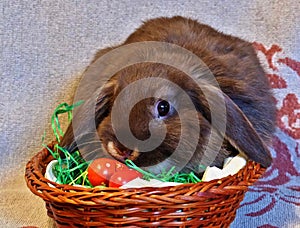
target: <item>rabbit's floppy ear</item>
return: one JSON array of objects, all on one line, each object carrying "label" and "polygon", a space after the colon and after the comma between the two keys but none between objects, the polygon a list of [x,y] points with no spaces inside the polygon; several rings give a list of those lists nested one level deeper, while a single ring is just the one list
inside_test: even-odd
[{"label": "rabbit's floppy ear", "polygon": [[[229,96],[224,93],[219,89],[213,86],[208,85],[201,88],[202,92],[197,93],[197,101],[195,105],[209,121],[212,125],[212,127],[218,131],[218,129],[221,123],[217,121],[213,124],[211,118],[211,112],[215,112],[219,115],[224,115],[225,124],[226,128],[225,133],[225,139],[235,148],[241,153],[245,155],[249,159],[259,163],[265,167],[269,167],[272,162],[272,158],[269,149],[265,143],[254,128],[252,124],[247,117],[243,112],[235,103]],[[209,103],[214,105],[214,110],[210,109]],[[192,97],[192,100],[194,100],[196,96]],[[209,98],[210,102],[207,102]]]},{"label": "rabbit's floppy ear", "polygon": [[112,79],[106,83],[101,89],[99,96],[98,96],[96,105],[95,110],[95,122],[97,127],[102,121],[109,113],[107,112],[109,112],[114,101],[114,97],[116,93],[117,88],[117,84],[116,80]]},{"label": "rabbit's floppy ear", "polygon": [[[90,157],[85,153],[95,152],[95,143],[99,143],[98,136],[93,126],[98,126],[101,122],[109,113],[111,106],[113,102],[113,98],[116,88],[116,84],[115,80],[111,80],[109,81],[101,87],[97,98],[92,97],[87,100],[80,106],[75,110],[73,120],[76,118],[76,140],[74,134],[74,121],[70,123],[60,143],[60,146],[64,147],[71,153],[78,150],[78,146],[80,146],[80,152],[86,156],[84,157]],[[87,109],[93,106],[93,102],[97,105],[94,107],[95,112],[93,115],[88,114]],[[94,102],[96,98],[96,103]],[[80,145],[76,145],[79,143]]]}]

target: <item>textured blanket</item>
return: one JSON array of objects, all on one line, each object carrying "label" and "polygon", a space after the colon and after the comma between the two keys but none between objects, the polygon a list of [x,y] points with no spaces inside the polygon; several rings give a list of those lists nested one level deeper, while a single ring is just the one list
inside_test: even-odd
[{"label": "textured blanket", "polygon": [[50,117],[55,107],[62,102],[69,102],[82,73],[91,60],[97,49],[120,43],[144,20],[160,16],[182,15],[196,19],[226,33],[241,37],[253,43],[264,66],[273,89],[278,111],[277,116],[277,130],[273,142],[272,154],[274,159],[273,165],[268,169],[262,179],[249,189],[233,223],[232,228],[251,227],[267,228],[300,227],[300,76],[300,1],[218,1],[214,0],[192,1],[169,0],[163,1],[155,0],[141,1],[137,0],[119,1],[73,1],[69,0],[49,1],[19,1],[1,0],[0,5],[0,39],[1,43],[0,56],[0,170],[0,227],[21,227],[29,226],[45,228],[53,227],[53,221],[47,216],[43,201],[28,190],[24,178],[24,171],[27,161],[41,149],[42,135],[49,141],[53,139],[50,127]]}]

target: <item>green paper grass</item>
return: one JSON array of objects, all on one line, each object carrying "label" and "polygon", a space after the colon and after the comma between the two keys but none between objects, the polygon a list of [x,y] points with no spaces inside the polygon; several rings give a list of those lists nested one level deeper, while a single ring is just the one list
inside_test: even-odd
[{"label": "green paper grass", "polygon": [[187,173],[174,172],[175,167],[174,166],[168,171],[164,171],[160,174],[156,175],[149,172],[143,170],[134,164],[134,162],[128,159],[125,162],[126,165],[131,168],[143,174],[144,179],[148,180],[151,179],[155,179],[159,180],[163,182],[169,182],[188,183],[196,183],[201,182],[201,178],[200,180],[193,172]]},{"label": "green paper grass", "polygon": [[93,187],[90,183],[87,178],[87,168],[89,163],[84,160],[78,151],[71,154],[64,148],[59,145],[60,139],[64,134],[61,128],[61,125],[59,121],[59,116],[63,114],[67,114],[69,123],[71,122],[72,118],[72,112],[75,108],[83,103],[83,101],[79,101],[73,105],[68,105],[67,103],[63,103],[57,106],[52,116],[51,121],[51,126],[56,139],[58,143],[54,145],[54,149],[52,151],[47,145],[43,144],[44,148],[45,146],[51,154],[58,162],[53,168],[53,172],[57,179],[57,182],[61,184],[67,184],[76,185],[74,184],[82,185],[88,187]]}]

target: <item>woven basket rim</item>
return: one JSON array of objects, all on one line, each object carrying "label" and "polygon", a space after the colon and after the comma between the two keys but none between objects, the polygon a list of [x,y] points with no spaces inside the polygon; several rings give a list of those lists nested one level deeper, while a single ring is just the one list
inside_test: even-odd
[{"label": "woven basket rim", "polygon": [[[129,197],[135,194],[158,195],[167,194],[168,197],[172,197],[172,195],[181,196],[177,193],[183,192],[178,203],[182,202],[183,199],[190,200],[201,200],[201,197],[208,198],[218,198],[219,196],[230,195],[237,192],[237,191],[246,192],[249,186],[251,185],[264,173],[265,169],[259,164],[252,161],[248,161],[245,167],[240,170],[237,174],[228,176],[220,179],[205,182],[182,184],[175,186],[159,187],[126,188],[128,189],[114,188],[109,187],[101,188],[97,187],[89,188],[78,186],[59,184],[51,181],[44,177],[44,171],[45,167],[53,158],[47,149],[43,148],[40,152],[33,156],[31,160],[27,163],[25,173],[25,178],[28,188],[35,194],[47,201],[56,202],[58,203],[65,202],[78,205],[94,206],[97,204],[94,200],[90,200],[91,197],[101,197],[105,200],[99,204],[115,205],[114,203],[104,199],[106,198],[115,197],[127,195]],[[54,141],[47,145],[51,148],[55,145]],[[160,203],[158,199],[156,203]]]}]

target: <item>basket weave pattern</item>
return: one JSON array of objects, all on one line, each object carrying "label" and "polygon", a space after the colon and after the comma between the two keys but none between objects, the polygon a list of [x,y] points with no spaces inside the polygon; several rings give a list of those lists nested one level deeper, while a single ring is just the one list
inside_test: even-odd
[{"label": "basket weave pattern", "polygon": [[[215,180],[208,182],[202,182],[195,184],[182,184],[174,187],[152,188],[134,188],[130,189],[108,188],[86,188],[67,185],[61,185],[50,181],[44,177],[45,170],[47,165],[53,158],[50,154],[47,149],[43,149],[27,163],[25,177],[29,189],[45,201],[48,215],[55,220],[57,227],[85,227],[89,228],[96,227],[229,227],[230,223],[234,220],[236,212],[249,186],[253,184],[265,171],[259,164],[249,161],[246,166],[233,176],[229,176],[219,180]],[[48,146],[53,149],[53,143]]]}]

